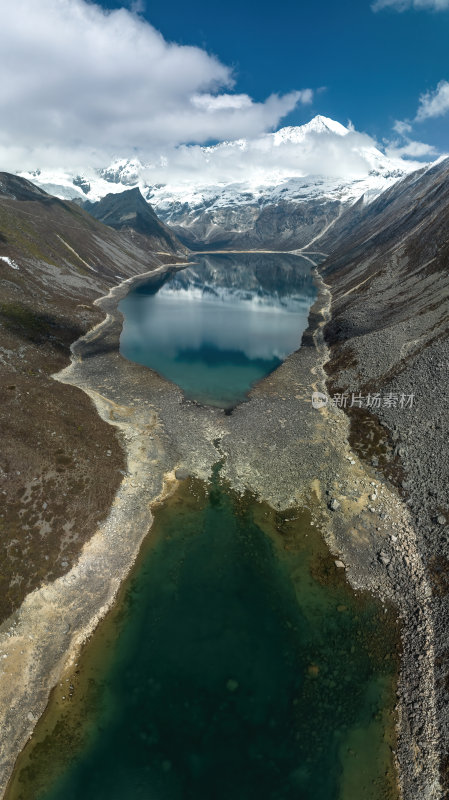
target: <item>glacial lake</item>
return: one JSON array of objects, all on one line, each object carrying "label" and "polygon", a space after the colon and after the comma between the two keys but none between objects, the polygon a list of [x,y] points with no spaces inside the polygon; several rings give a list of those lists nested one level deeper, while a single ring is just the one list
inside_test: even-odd
[{"label": "glacial lake", "polygon": [[6,800],[232,800],[398,800],[393,760],[398,633],[393,615],[367,594],[355,594],[330,555],[318,530],[311,526],[309,511],[279,513],[250,496],[235,495],[220,479],[218,466],[209,485],[190,478],[156,511],[154,523],[138,561],[116,604],[85,648],[78,664],[53,692],[48,708],[18,762]]},{"label": "glacial lake", "polygon": [[244,399],[253,385],[279,366],[286,357],[300,347],[302,334],[307,326],[309,310],[316,296],[311,263],[300,257],[287,254],[198,255],[192,265],[161,280],[153,279],[136,287],[121,301],[119,308],[125,316],[120,342],[120,353],[128,359],[147,366],[181,387],[186,397],[208,405],[231,408]]},{"label": "glacial lake", "polygon": [[[84,648],[78,662],[53,691],[47,708],[17,763],[5,800],[282,800],[399,800],[393,753],[395,746],[395,694],[398,672],[399,634],[394,613],[366,593],[354,593],[329,551],[308,510],[276,511],[250,494],[238,495],[221,478],[218,463],[208,484],[192,477],[180,483],[175,493],[155,508],[153,525],[114,606]],[[292,255],[201,256],[201,262],[135,289],[120,304],[125,317],[121,353],[155,370],[181,386],[188,398],[225,408],[244,400],[251,387],[299,347],[315,292],[309,263]]]}]

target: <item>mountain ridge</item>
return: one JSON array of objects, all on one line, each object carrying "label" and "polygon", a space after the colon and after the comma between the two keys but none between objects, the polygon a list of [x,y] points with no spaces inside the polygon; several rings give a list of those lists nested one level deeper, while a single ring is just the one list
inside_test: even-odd
[{"label": "mountain ridge", "polygon": [[149,203],[145,201],[138,186],[124,191],[118,194],[110,193],[95,203],[85,202],[83,206],[87,212],[100,221],[113,228],[127,233],[134,239],[138,238],[141,245],[145,245],[145,239],[149,239],[154,247],[158,247],[170,253],[186,253],[185,249],[176,238],[168,226],[163,223],[157,216]]},{"label": "mountain ridge", "polygon": [[[169,226],[184,246],[194,250],[209,248],[259,248],[294,249],[301,248],[327,228],[344,210],[362,197],[368,203],[417,167],[415,163],[389,158],[378,149],[370,138],[330,118],[318,115],[302,126],[288,126],[253,140],[243,139],[223,142],[205,147],[180,149],[144,165],[137,159],[117,159],[106,167],[75,172],[59,170],[21,174],[58,197],[75,200],[81,204],[101,202],[107,196],[138,188],[162,222]],[[93,206],[85,206],[94,213]]]}]

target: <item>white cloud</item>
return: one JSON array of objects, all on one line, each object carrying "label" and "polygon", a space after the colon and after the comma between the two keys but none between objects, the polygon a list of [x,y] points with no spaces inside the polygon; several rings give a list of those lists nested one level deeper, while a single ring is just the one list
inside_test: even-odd
[{"label": "white cloud", "polygon": [[263,102],[256,102],[247,95],[232,93],[234,78],[230,68],[202,49],[170,43],[138,14],[144,7],[142,0],[130,3],[131,10],[121,9],[108,12],[84,0],[15,0],[3,4],[0,31],[0,112],[2,123],[0,134],[0,169],[18,169],[36,166],[104,164],[114,155],[134,153],[146,160],[163,147],[189,143],[257,136],[278,126],[280,120],[300,103],[311,103],[312,90],[292,92],[284,96],[272,95]]},{"label": "white cloud", "polygon": [[234,109],[251,108],[252,104],[251,98],[246,94],[222,94],[218,96],[214,96],[210,94],[206,94],[192,96],[191,101],[194,106],[205,111],[214,112],[218,110],[229,109]]},{"label": "white cloud", "polygon": [[377,11],[389,7],[401,12],[409,9],[443,11],[449,9],[449,0],[377,0],[372,5],[372,10]]},{"label": "white cloud", "polygon": [[[430,158],[439,154],[434,146],[412,139],[413,125],[410,120],[396,120],[392,128],[402,139],[385,142],[387,155],[397,158]],[[441,80],[435,90],[424,93],[420,96],[418,108],[413,123],[417,123],[442,116],[449,112],[449,81]]]},{"label": "white cloud", "polygon": [[416,121],[422,121],[431,118],[439,117],[445,115],[449,110],[449,81],[441,80],[434,91],[430,91],[420,96],[418,110],[416,116]]},{"label": "white cloud", "polygon": [[313,122],[301,128],[283,129],[275,134],[266,133],[252,138],[223,142],[212,147],[184,146],[165,150],[143,168],[142,178],[149,184],[166,183],[179,185],[186,184],[217,185],[243,181],[255,184],[270,183],[274,184],[289,177],[301,177],[309,175],[324,175],[331,178],[363,178],[373,171],[387,172],[396,167],[410,169],[412,164],[401,161],[401,156],[391,155],[391,162],[379,151],[374,140],[366,134],[348,129],[345,136],[333,130],[317,131]]},{"label": "white cloud", "polygon": [[438,155],[437,149],[432,145],[412,139],[413,125],[409,120],[396,120],[393,126],[393,130],[401,137],[390,141],[386,140],[384,143],[387,156],[396,159],[425,159],[429,160]]},{"label": "white cloud", "polygon": [[437,155],[437,151],[434,146],[421,142],[408,139],[404,142],[406,143],[391,142],[386,149],[386,153],[388,157],[400,159],[405,158],[424,158],[429,159]]},{"label": "white cloud", "polygon": [[406,120],[402,121],[400,120],[396,120],[393,126],[393,130],[399,134],[399,135],[404,136],[412,132],[412,125]]}]

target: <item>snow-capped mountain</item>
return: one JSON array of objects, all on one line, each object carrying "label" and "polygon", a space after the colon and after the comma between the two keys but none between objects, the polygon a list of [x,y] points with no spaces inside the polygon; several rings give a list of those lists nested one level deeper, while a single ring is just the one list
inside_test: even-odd
[{"label": "snow-capped mountain", "polygon": [[369,137],[326,117],[317,116],[305,125],[286,127],[253,140],[242,139],[206,147],[183,147],[148,164],[142,164],[136,159],[119,159],[103,169],[84,169],[75,175],[63,170],[21,174],[56,196],[83,202],[96,202],[106,195],[138,187],[161,219],[172,228],[180,239],[190,247],[275,247],[292,249],[305,246],[339,215],[343,207],[363,197],[367,203],[417,166],[411,162],[390,159],[380,151]]},{"label": "snow-capped mountain", "polygon": [[336,121],[326,117],[319,115],[313,118],[310,122],[300,126],[287,126],[272,134],[273,140],[276,145],[280,144],[287,141],[296,143],[304,141],[308,135],[316,133],[321,134],[333,133],[343,137],[351,131],[346,127]]}]

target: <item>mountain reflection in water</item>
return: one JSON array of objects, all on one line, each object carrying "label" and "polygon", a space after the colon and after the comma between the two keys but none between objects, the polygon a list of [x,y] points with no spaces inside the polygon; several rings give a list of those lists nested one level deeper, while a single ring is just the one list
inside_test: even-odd
[{"label": "mountain reflection in water", "polygon": [[300,347],[302,334],[307,326],[308,314],[316,295],[310,263],[302,258],[286,254],[229,254],[197,257],[193,266],[168,276],[164,282],[151,280],[131,291],[119,306],[125,318],[119,351],[128,359],[145,365],[180,386],[186,396],[202,403],[226,408],[244,400],[251,386],[275,369],[291,353]]}]

